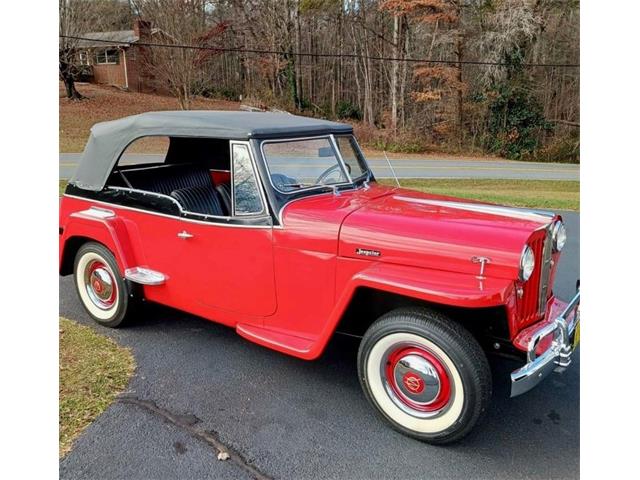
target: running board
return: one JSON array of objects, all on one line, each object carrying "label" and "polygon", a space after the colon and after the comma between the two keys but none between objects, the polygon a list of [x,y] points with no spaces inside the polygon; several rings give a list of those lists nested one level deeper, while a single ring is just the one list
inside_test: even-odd
[{"label": "running board", "polygon": [[134,267],[125,270],[125,278],[133,282],[145,285],[159,285],[164,284],[166,277],[164,274],[142,267]]}]

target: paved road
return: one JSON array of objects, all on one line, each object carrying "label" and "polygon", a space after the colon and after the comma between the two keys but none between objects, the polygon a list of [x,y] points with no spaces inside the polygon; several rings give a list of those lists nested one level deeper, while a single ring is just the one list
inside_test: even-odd
[{"label": "paved road", "polygon": [[[138,365],[126,396],[111,406],[80,437],[71,453],[60,462],[61,478],[195,479],[248,478],[260,473],[268,477],[287,479],[496,478],[579,478],[579,353],[570,369],[562,375],[554,375],[528,394],[509,400],[507,376],[514,365],[492,361],[494,376],[493,402],[484,422],[461,443],[446,447],[429,446],[396,433],[378,420],[362,395],[356,374],[357,343],[350,339],[336,338],[318,362],[304,362],[246,342],[228,328],[161,307],[148,308],[132,327],[113,331],[92,324],[80,307],[69,276],[60,280],[60,314],[82,322],[132,348]],[[556,291],[564,299],[571,297],[579,270],[579,214],[565,214],[570,238],[559,266]],[[217,461],[215,443],[221,442],[239,455],[233,460]]]},{"label": "paved road", "polygon": [[[482,160],[397,159],[391,159],[396,175],[401,178],[491,178],[514,179],[567,180],[579,180],[580,170],[579,165],[565,164]],[[60,153],[60,159],[59,174],[61,179],[69,179],[73,173],[79,159],[80,154],[72,153]],[[385,159],[372,157],[368,159],[375,174],[380,178],[389,178],[393,176]],[[157,155],[141,155],[131,156],[137,162],[151,162],[161,160]]]}]

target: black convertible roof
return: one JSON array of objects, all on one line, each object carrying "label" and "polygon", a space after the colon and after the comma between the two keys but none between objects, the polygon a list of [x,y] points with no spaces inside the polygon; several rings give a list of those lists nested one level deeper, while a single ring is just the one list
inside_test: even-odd
[{"label": "black convertible roof", "polygon": [[346,124],[282,113],[267,112],[213,111],[196,110],[194,111],[171,111],[149,112],[112,121],[95,124],[92,128],[90,137],[71,183],[85,189],[100,190],[104,187],[106,180],[124,149],[136,139],[147,136],[200,137],[236,140],[248,140],[254,138],[271,138],[311,136],[326,134],[347,134],[352,132],[352,127]]}]

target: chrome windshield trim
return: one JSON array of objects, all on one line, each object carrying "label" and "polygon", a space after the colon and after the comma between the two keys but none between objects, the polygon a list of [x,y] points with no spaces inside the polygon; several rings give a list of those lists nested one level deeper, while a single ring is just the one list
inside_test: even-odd
[{"label": "chrome windshield trim", "polygon": [[[279,189],[273,183],[267,157],[264,151],[264,145],[271,143],[285,143],[308,140],[315,140],[324,138],[328,139],[340,166],[344,173],[343,160],[339,159],[337,149],[334,142],[331,138],[333,134],[325,134],[315,136],[299,137],[276,139],[269,139],[259,140],[260,144],[260,151],[267,174],[268,180],[274,190],[284,195],[291,195],[303,192],[325,189],[330,188],[333,186],[337,187],[349,185],[353,185],[353,181],[337,183],[329,185],[319,185],[308,187],[300,188],[290,192],[286,192]],[[351,177],[346,174],[347,179]]]}]

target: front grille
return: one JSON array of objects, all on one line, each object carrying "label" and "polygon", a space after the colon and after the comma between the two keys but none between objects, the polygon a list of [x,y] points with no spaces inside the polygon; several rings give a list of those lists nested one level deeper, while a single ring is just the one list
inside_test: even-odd
[{"label": "front grille", "polygon": [[519,304],[520,322],[523,327],[543,316],[545,312],[548,297],[550,293],[551,289],[550,281],[552,272],[552,255],[551,234],[549,229],[544,229],[535,233],[529,244],[534,253],[536,265],[533,272],[528,281],[523,284],[523,294],[518,303]]}]

